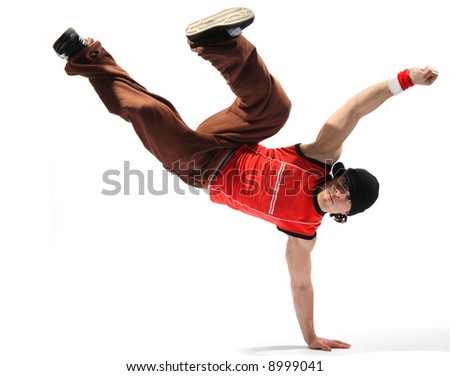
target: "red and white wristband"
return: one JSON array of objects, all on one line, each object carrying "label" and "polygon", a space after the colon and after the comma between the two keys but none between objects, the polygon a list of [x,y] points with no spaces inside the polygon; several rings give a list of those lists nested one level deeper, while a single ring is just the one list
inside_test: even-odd
[{"label": "red and white wristband", "polygon": [[393,95],[397,95],[401,93],[414,85],[409,75],[409,71],[410,70],[406,69],[405,70],[401,72],[395,77],[389,80],[388,81],[388,85],[390,90]]}]

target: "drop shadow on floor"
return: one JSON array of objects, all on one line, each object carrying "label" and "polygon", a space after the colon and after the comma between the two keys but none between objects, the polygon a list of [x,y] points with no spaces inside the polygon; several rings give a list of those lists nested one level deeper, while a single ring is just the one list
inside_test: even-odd
[{"label": "drop shadow on floor", "polygon": [[338,356],[377,352],[419,352],[423,351],[440,352],[450,352],[450,328],[420,328],[416,329],[398,330],[370,332],[354,334],[343,340],[351,343],[352,347],[348,350],[340,349],[336,349],[331,352],[327,352],[311,350],[307,346],[295,345],[286,345],[264,346],[241,349],[242,353],[253,356],[296,356],[300,355],[317,356]]}]

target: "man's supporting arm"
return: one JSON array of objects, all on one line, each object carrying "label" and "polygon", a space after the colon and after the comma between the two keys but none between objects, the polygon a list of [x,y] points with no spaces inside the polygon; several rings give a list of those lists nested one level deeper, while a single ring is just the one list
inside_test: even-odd
[{"label": "man's supporting arm", "polygon": [[286,257],[291,283],[291,288],[296,315],[305,341],[310,348],[331,351],[332,348],[349,348],[350,345],[340,341],[327,339],[318,337],[315,332],[313,315],[314,297],[313,286],[311,280],[311,259],[310,254],[314,247],[316,240],[305,240],[288,236],[286,251]]}]

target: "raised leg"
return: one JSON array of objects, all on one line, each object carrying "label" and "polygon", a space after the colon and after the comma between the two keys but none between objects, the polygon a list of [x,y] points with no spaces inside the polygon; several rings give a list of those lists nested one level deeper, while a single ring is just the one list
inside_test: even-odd
[{"label": "raised leg", "polygon": [[113,58],[102,46],[99,42],[93,42],[68,61],[65,71],[70,75],[80,75],[88,78],[90,82],[109,111],[121,117],[132,124],[136,132],[144,145],[163,165],[166,169],[178,175],[189,184],[197,186],[201,185],[201,172],[205,167],[204,154],[218,147],[214,135],[197,133],[186,125],[174,107],[168,100],[150,92],[130,77],[128,73],[118,66]]},{"label": "raised leg", "polygon": [[277,133],[285,123],[289,116],[291,105],[290,101],[280,84],[269,72],[262,59],[258,54],[256,48],[243,35],[233,38],[229,38],[209,43],[201,42],[189,42],[193,51],[198,53],[201,57],[210,62],[222,75],[237,98],[230,107],[214,115],[201,124],[197,129],[198,132],[214,135],[229,142],[242,143],[256,143]]}]

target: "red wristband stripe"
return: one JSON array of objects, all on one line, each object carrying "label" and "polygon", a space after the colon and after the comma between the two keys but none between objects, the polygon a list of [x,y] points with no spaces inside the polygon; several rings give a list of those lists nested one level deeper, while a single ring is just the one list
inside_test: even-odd
[{"label": "red wristband stripe", "polygon": [[409,75],[409,70],[407,69],[403,70],[405,71],[400,72],[397,76],[399,82],[402,89],[405,90],[413,86],[414,85]]}]

